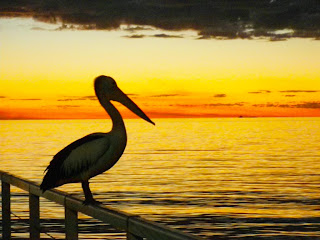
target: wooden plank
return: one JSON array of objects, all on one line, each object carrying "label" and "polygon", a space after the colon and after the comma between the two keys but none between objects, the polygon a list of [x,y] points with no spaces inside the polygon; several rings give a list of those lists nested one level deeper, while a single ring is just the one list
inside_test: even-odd
[{"label": "wooden plank", "polygon": [[6,182],[2,181],[2,235],[3,239],[11,239],[11,216],[10,189],[10,184],[9,184]]},{"label": "wooden plank", "polygon": [[62,194],[60,191],[56,190],[48,190],[46,191],[39,196],[41,196],[45,198],[61,205],[64,206],[65,202],[65,198],[67,194]]},{"label": "wooden plank", "polygon": [[40,187],[35,183],[31,182],[29,184],[29,192],[33,194],[33,195],[42,196],[43,193],[41,189],[40,191]]},{"label": "wooden plank", "polygon": [[28,192],[29,190],[29,182],[25,180],[18,178],[10,174],[3,172],[2,175],[2,180],[10,184],[15,186]]},{"label": "wooden plank", "polygon": [[39,196],[37,196],[31,193],[29,193],[29,211],[30,217],[29,221],[30,227],[30,239],[33,240],[39,240],[40,238],[40,213],[39,200]]}]

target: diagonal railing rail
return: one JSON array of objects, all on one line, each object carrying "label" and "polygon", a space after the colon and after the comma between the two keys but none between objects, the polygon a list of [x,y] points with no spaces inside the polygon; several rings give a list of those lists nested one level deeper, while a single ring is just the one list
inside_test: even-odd
[{"label": "diagonal railing rail", "polygon": [[43,197],[65,207],[65,232],[67,240],[78,240],[78,212],[82,213],[109,224],[115,228],[126,232],[127,236],[127,240],[141,240],[145,239],[150,240],[199,240],[202,238],[185,233],[142,218],[138,216],[122,212],[108,207],[97,205],[84,205],[83,201],[58,190],[47,190],[44,194],[40,189],[39,185],[34,182],[20,178],[0,170],[0,174],[2,193],[2,235],[3,239],[11,239],[11,217],[10,186],[12,185],[29,192],[29,207],[30,239],[35,240],[40,239],[40,210],[39,197]]}]

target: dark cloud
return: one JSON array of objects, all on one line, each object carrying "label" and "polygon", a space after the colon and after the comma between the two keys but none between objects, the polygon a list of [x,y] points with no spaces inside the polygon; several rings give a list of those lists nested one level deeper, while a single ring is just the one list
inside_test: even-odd
[{"label": "dark cloud", "polygon": [[254,104],[251,106],[258,107],[267,107],[267,104]]},{"label": "dark cloud", "polygon": [[77,97],[79,96],[65,98],[59,99],[57,100],[60,101],[76,101],[91,100],[97,100],[97,97],[93,95],[91,96],[87,96]]},{"label": "dark cloud", "polygon": [[181,35],[163,34],[146,35],[143,34],[134,34],[130,35],[127,35],[123,37],[130,38],[136,38],[136,39],[148,37],[163,38],[182,38],[182,36]]},{"label": "dark cloud", "polygon": [[272,42],[286,41],[288,37],[284,36],[280,36],[274,35],[275,36],[270,36],[269,40]]},{"label": "dark cloud", "polygon": [[153,30],[153,28],[149,27],[139,26],[135,26],[131,27],[133,26],[129,26],[123,29],[123,30],[131,32],[142,31],[149,30]]},{"label": "dark cloud", "polygon": [[274,103],[260,104],[255,104],[251,106],[258,107],[272,107],[289,108],[297,108],[314,109],[320,109],[320,102],[301,102],[303,103],[285,104]]},{"label": "dark cloud", "polygon": [[25,101],[39,101],[43,99],[33,98],[26,98],[24,99],[9,99],[12,100]]},{"label": "dark cloud", "polygon": [[297,95],[285,95],[285,97],[295,97]]},{"label": "dark cloud", "polygon": [[2,99],[7,97],[3,96],[0,96],[0,100],[2,97]]},{"label": "dark cloud", "polygon": [[250,94],[267,94],[272,92],[269,90],[261,90],[257,91],[247,92]]},{"label": "dark cloud", "polygon": [[265,104],[254,104],[251,106],[258,107],[283,107],[288,108],[292,105],[287,104],[271,103],[267,103]]},{"label": "dark cloud", "polygon": [[[119,28],[121,24],[128,24],[142,26],[150,26],[167,30],[180,30],[193,29],[197,31],[200,39],[214,38],[225,39],[244,38],[248,39],[255,38],[267,38],[273,41],[278,41],[295,37],[320,39],[320,5],[319,0],[278,0],[274,1],[266,0],[230,0],[226,1],[220,0],[206,0],[201,1],[195,0],[186,1],[176,0],[165,1],[157,0],[96,0],[88,1],[82,0],[76,1],[62,0],[58,1],[48,0],[39,1],[29,0],[1,0],[0,5],[0,15],[5,16],[28,16],[40,21],[54,23],[61,23],[61,29],[67,28],[86,29],[114,29]],[[136,32],[141,29],[131,29]]]},{"label": "dark cloud", "polygon": [[160,38],[182,38],[182,36],[180,35],[164,34],[154,34],[153,37]]},{"label": "dark cloud", "polygon": [[160,94],[158,95],[153,95],[149,97],[170,97],[183,96],[182,94]]},{"label": "dark cloud", "polygon": [[32,27],[31,30],[42,31],[43,31],[50,30],[42,27]]},{"label": "dark cloud", "polygon": [[123,36],[126,38],[140,39],[146,37],[146,35],[140,34],[132,34],[134,35],[129,35]]},{"label": "dark cloud", "polygon": [[215,94],[214,97],[217,98],[222,98],[226,97],[226,94]]},{"label": "dark cloud", "polygon": [[320,102],[303,102],[305,103],[296,104],[295,107],[297,108],[301,108],[316,109],[320,109]]},{"label": "dark cloud", "polygon": [[285,93],[313,93],[320,92],[320,91],[316,90],[283,90],[285,91],[280,91],[278,92]]},{"label": "dark cloud", "polygon": [[56,101],[75,101],[75,99],[69,98],[65,98],[63,99],[59,99]]},{"label": "dark cloud", "polygon": [[245,104],[241,102],[239,103],[220,103],[206,104],[203,106],[214,107],[221,107],[219,106],[227,107],[238,106],[242,106]]},{"label": "dark cloud", "polygon": [[89,96],[84,96],[79,98],[79,100],[97,100],[97,97],[95,95],[91,95]]},{"label": "dark cloud", "polygon": [[235,103],[219,103],[203,104],[173,104],[169,106],[189,107],[227,107],[240,106],[244,106],[245,103],[243,102],[239,102]]},{"label": "dark cloud", "polygon": [[67,108],[76,108],[81,106],[78,105],[58,105],[57,107],[66,109]]}]

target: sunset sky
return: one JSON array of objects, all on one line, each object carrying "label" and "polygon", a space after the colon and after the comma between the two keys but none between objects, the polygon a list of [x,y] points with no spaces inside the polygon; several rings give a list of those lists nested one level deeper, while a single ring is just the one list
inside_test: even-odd
[{"label": "sunset sky", "polygon": [[[111,29],[83,29],[76,25],[59,21],[52,23],[25,16],[14,17],[2,16],[0,20],[0,119],[49,119],[82,118],[105,118],[106,115],[94,95],[93,79],[101,74],[113,77],[117,82],[119,87],[133,99],[151,118],[166,117],[231,117],[246,116],[251,117],[295,116],[320,116],[320,41],[313,38],[292,37],[283,39],[269,37],[249,38],[202,37],[196,29],[163,29],[150,25],[141,25],[124,23]],[[116,103],[125,117],[134,117],[125,108]],[[286,29],[282,31],[289,34],[291,29]]]}]

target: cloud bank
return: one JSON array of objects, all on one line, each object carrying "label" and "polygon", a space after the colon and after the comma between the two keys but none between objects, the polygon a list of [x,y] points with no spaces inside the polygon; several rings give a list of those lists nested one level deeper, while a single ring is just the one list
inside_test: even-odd
[{"label": "cloud bank", "polygon": [[255,104],[251,106],[258,107],[270,107],[287,108],[296,108],[313,109],[320,109],[320,102],[312,102],[313,101],[309,102],[294,103],[288,104],[290,103],[284,104],[275,103],[259,104]]},{"label": "cloud bank", "polygon": [[77,29],[117,29],[123,24],[131,24],[141,26],[150,26],[167,30],[181,30],[192,29],[197,31],[200,39],[215,38],[226,39],[243,38],[247,39],[256,38],[267,38],[273,41],[282,40],[295,37],[320,39],[320,2],[316,0],[255,0],[191,0],[187,1],[175,0],[166,1],[158,0],[94,0],[90,1],[80,0],[76,1],[68,0],[55,1],[51,0],[36,1],[32,0],[2,0],[0,4],[0,16],[28,16],[43,22],[62,23],[61,29],[71,27],[66,24],[69,24]]}]

